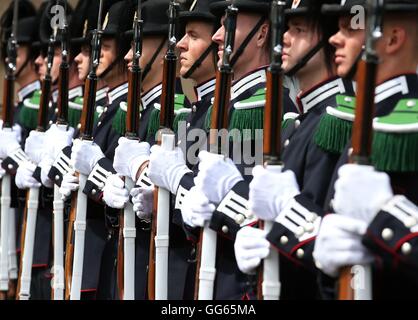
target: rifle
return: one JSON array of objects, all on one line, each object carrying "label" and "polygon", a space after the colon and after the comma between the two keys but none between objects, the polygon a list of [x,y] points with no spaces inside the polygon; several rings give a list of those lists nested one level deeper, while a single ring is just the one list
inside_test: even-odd
[{"label": "rifle", "polygon": [[[228,116],[230,100],[230,93],[233,75],[232,67],[230,62],[232,53],[234,48],[236,23],[238,11],[234,1],[233,0],[226,10],[225,29],[224,51],[221,65],[218,69],[216,75],[216,86],[214,96],[214,102],[211,117],[211,129],[209,135],[209,148],[210,152],[218,154],[224,153],[221,146],[228,144],[226,130],[228,127]],[[203,300],[209,300],[213,299],[214,282],[216,273],[215,265],[216,261],[217,233],[209,228],[209,221],[207,221],[200,233],[200,239],[197,251],[197,269],[195,281],[195,299]],[[221,131],[221,137],[217,134]]]},{"label": "rifle", "polygon": [[[13,13],[12,32],[8,40],[7,49],[7,59],[6,72],[3,85],[3,106],[2,110],[3,130],[12,131],[13,123],[14,93],[14,85],[16,68],[17,52],[17,39],[18,5],[18,0],[15,0],[14,4]],[[1,185],[1,224],[0,244],[1,248],[0,261],[0,291],[8,291],[9,286],[8,263],[8,237],[9,239],[8,229],[10,212],[11,196],[11,176],[7,174],[2,178]]]},{"label": "rifle", "polygon": [[[128,300],[135,300],[135,242],[136,232],[135,223],[136,219],[132,203],[128,202],[121,217],[119,234],[118,251],[118,277],[119,295],[121,299]],[[126,138],[139,141],[138,135],[141,97],[141,89],[142,71],[139,62],[142,52],[142,31],[143,21],[141,18],[141,1],[139,0],[133,26],[134,31],[133,36],[134,43],[133,50],[133,63],[128,75],[128,94],[126,122],[126,126],[127,130],[125,136]],[[135,182],[129,177],[125,177],[125,187],[130,191],[134,186]],[[121,239],[124,238],[123,245]]]},{"label": "rifle", "polygon": [[[64,266],[64,203],[59,192],[59,186],[55,184],[54,187],[54,196],[53,207],[54,221],[53,230],[54,266],[53,271],[54,275],[53,282],[53,289],[51,293],[52,300],[63,300],[64,296],[64,273],[63,275]],[[69,62],[68,23],[66,18],[67,8],[67,1],[65,1],[65,7],[64,22],[61,31],[61,55],[62,59],[60,64],[59,73],[57,109],[58,109],[56,124],[60,130],[67,130],[68,124],[68,98],[69,76]]]},{"label": "rifle", "polygon": [[[154,191],[154,207],[152,219],[149,258],[148,283],[148,295],[150,300],[159,299],[167,299],[168,267],[169,223],[170,201],[170,195],[169,191],[156,187]],[[157,141],[161,141],[161,147],[165,150],[172,150],[174,147],[174,134],[171,130],[174,118],[176,69],[177,67],[177,56],[175,51],[177,42],[176,35],[176,25],[178,14],[179,5],[175,0],[171,0],[169,8],[169,21],[168,48],[164,59],[160,119],[160,128]]]},{"label": "rifle", "polygon": [[[72,193],[70,217],[67,236],[65,269],[66,281],[66,299],[76,300],[80,300],[84,254],[84,247],[86,220],[87,196],[82,192],[87,180],[87,176],[78,173],[79,179],[79,188],[77,192]],[[91,44],[92,50],[90,60],[90,70],[85,83],[85,88],[82,113],[81,118],[80,139],[88,141],[93,141],[92,132],[93,134],[94,112],[96,95],[98,78],[96,73],[100,60],[102,25],[101,25],[103,6],[103,0],[100,0],[97,27],[93,32]]]},{"label": "rifle", "polygon": [[[27,202],[24,223],[24,240],[22,244],[21,275],[19,279],[19,300],[28,300],[30,297],[30,288],[34,246],[39,194],[39,188],[30,188],[27,195]],[[53,30],[49,40],[47,54],[47,70],[41,86],[42,90],[38,115],[38,123],[36,131],[41,132],[45,132],[48,126],[48,114],[49,104],[51,97],[51,89],[52,81],[51,72],[54,56],[54,45],[56,38],[57,28],[53,29]]]},{"label": "rifle", "polygon": [[[274,0],[271,5],[271,62],[267,72],[266,97],[266,104],[264,110],[264,132],[268,134],[263,135],[264,165],[267,170],[274,172],[281,172],[283,165],[281,161],[281,124],[283,109],[283,78],[282,59],[283,37],[285,30],[285,19],[284,12],[286,4],[284,1]],[[278,300],[280,295],[279,264],[279,258],[278,254],[275,250],[271,250],[269,255],[263,260],[263,264],[259,269],[257,284],[257,295],[259,300]],[[260,229],[270,230],[273,225],[273,221],[259,221]]]},{"label": "rifle", "polygon": [[[370,160],[371,148],[373,133],[372,125],[374,113],[375,105],[374,99],[376,82],[376,77],[379,60],[376,50],[376,44],[382,35],[382,28],[385,0],[367,0],[368,11],[368,16],[366,36],[366,46],[361,60],[358,64],[356,105],[355,118],[353,126],[352,145],[352,152],[350,156],[349,162],[361,165],[370,165]],[[344,267],[341,271],[339,281],[339,300],[348,300],[371,299],[371,267],[368,265],[360,266],[364,271],[364,278],[365,282],[364,289],[353,288],[352,283],[354,278],[351,274],[351,270],[357,267]]]}]

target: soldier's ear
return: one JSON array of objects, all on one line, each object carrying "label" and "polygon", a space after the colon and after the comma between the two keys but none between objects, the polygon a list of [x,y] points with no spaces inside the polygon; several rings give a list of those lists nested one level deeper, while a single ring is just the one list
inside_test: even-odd
[{"label": "soldier's ear", "polygon": [[407,37],[407,32],[405,28],[399,27],[392,27],[388,34],[385,45],[385,49],[388,54],[394,54],[398,52],[404,45],[406,41]]},{"label": "soldier's ear", "polygon": [[257,46],[259,47],[263,47],[268,46],[269,38],[269,24],[267,23],[263,23],[260,28],[258,33],[257,34]]}]

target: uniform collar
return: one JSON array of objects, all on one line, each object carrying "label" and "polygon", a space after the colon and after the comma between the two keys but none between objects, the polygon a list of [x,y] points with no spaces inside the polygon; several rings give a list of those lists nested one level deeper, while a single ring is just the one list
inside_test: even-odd
[{"label": "uniform collar", "polygon": [[162,84],[159,84],[144,94],[143,95],[141,99],[142,101],[142,106],[144,110],[154,101],[161,96],[162,92]]},{"label": "uniform collar", "polygon": [[73,88],[68,91],[68,99],[70,99],[70,100],[83,95],[83,87],[80,85]]},{"label": "uniform collar", "polygon": [[40,89],[41,88],[40,81],[38,80],[35,81],[25,86],[18,91],[18,94],[17,92],[19,102],[21,102],[29,95],[35,91]]},{"label": "uniform collar", "polygon": [[244,92],[260,83],[265,83],[266,81],[266,67],[264,66],[248,74],[233,84],[231,90],[231,100],[235,99]]},{"label": "uniform collar", "polygon": [[127,94],[128,90],[128,83],[126,82],[112,89],[107,92],[108,102],[110,104],[112,104],[115,100],[124,95]]},{"label": "uniform collar", "polygon": [[206,98],[211,95],[213,95],[213,93],[215,90],[216,79],[214,78],[208,81],[195,87],[195,92],[197,97],[197,101],[200,101]]},{"label": "uniform collar", "polygon": [[108,90],[109,92],[109,87],[105,86],[107,87],[101,88],[101,89],[96,91],[96,102],[97,102],[105,98],[106,98],[107,94]]},{"label": "uniform collar", "polygon": [[[375,103],[377,104],[383,102],[383,101],[392,97],[397,94],[408,95],[411,91],[417,88],[410,88],[408,84],[408,75],[400,75],[402,76],[397,76],[386,81],[376,87],[375,92]],[[410,75],[416,77],[416,73],[415,75]]]},{"label": "uniform collar", "polygon": [[338,94],[342,94],[346,92],[346,87],[342,78],[334,78],[326,81],[318,85],[303,93],[297,97],[297,103],[300,111],[304,114],[322,102],[333,96]]}]

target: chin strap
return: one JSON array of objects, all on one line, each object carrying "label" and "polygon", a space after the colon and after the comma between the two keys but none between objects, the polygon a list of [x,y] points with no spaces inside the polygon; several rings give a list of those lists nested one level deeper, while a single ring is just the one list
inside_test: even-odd
[{"label": "chin strap", "polygon": [[196,69],[200,67],[202,63],[211,52],[213,52],[217,45],[216,43],[212,42],[211,44],[202,54],[195,62],[186,73],[183,77],[184,79],[188,79],[193,73]]},{"label": "chin strap", "polygon": [[150,71],[153,64],[166,43],[166,39],[164,39],[159,46],[153,55],[151,59],[147,64],[144,69],[142,75],[142,80],[144,80]]},{"label": "chin strap", "polygon": [[257,23],[251,31],[244,40],[242,44],[240,46],[235,52],[231,59],[230,64],[232,68],[242,54],[249,43],[255,35],[256,34],[258,30],[264,22],[265,21],[265,17],[261,17]]},{"label": "chin strap", "polygon": [[28,56],[25,61],[18,71],[15,73],[15,77],[18,78],[23,69],[27,66],[30,60],[30,59]]},{"label": "chin strap", "polygon": [[299,60],[295,66],[284,74],[290,77],[294,76],[298,71],[304,67],[311,58],[323,48],[325,44],[325,40],[321,40],[300,60]]}]

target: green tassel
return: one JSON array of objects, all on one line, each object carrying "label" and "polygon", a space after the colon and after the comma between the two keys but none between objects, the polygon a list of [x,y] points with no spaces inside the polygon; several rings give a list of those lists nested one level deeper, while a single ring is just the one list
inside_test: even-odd
[{"label": "green tassel", "polygon": [[329,114],[325,113],[322,117],[316,131],[314,135],[314,142],[322,149],[328,152],[337,154],[341,154],[346,146],[351,136],[353,122],[338,118]]},{"label": "green tassel", "polygon": [[69,126],[74,127],[72,128],[77,128],[77,127],[80,122],[82,111],[82,110],[73,109],[69,108],[68,111],[68,120]]},{"label": "green tassel", "polygon": [[234,109],[231,118],[229,128],[230,130],[235,129],[239,129],[243,141],[254,140],[255,138],[255,130],[259,129],[263,129],[264,119],[264,108],[258,107],[257,108],[241,109]]},{"label": "green tassel", "polygon": [[371,160],[376,169],[380,171],[391,172],[418,172],[418,132],[399,133],[377,132],[375,130],[373,140]]},{"label": "green tassel", "polygon": [[206,114],[204,124],[204,129],[207,131],[209,131],[211,127],[211,119],[213,106],[210,106],[207,111]]},{"label": "green tassel", "polygon": [[154,138],[160,127],[160,110],[156,108],[154,108],[151,112],[150,117],[148,123],[147,135],[147,139],[149,139]]},{"label": "green tassel", "polygon": [[174,132],[177,133],[178,131],[179,123],[182,121],[186,121],[187,118],[189,114],[189,112],[182,112],[180,113],[179,113],[175,116],[173,126]]},{"label": "green tassel", "polygon": [[38,113],[40,102],[41,94],[41,90],[36,90],[38,91],[35,91],[31,98],[27,99],[24,101],[21,109],[19,115],[19,122],[26,128],[30,130],[34,130],[37,126],[38,118]]},{"label": "green tassel", "polygon": [[117,133],[122,136],[125,135],[126,131],[126,118],[127,112],[126,112],[120,108],[118,108],[114,117],[113,118],[112,123],[112,127],[115,131]]}]

